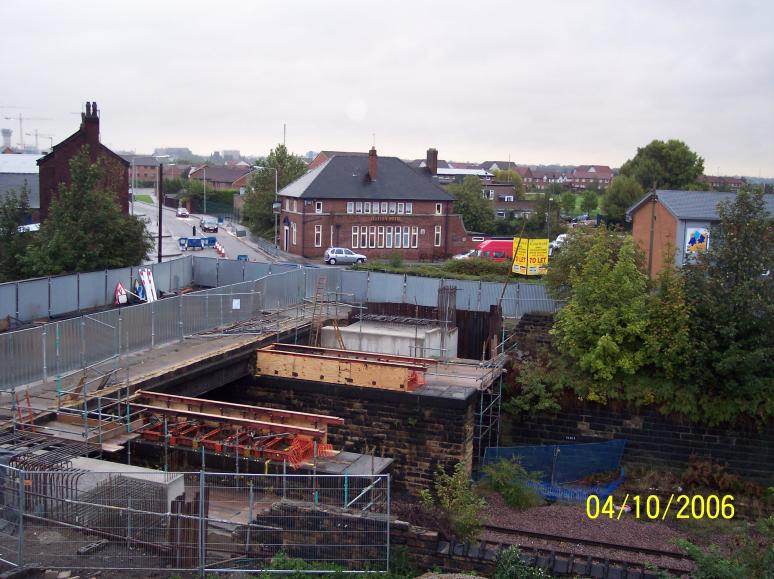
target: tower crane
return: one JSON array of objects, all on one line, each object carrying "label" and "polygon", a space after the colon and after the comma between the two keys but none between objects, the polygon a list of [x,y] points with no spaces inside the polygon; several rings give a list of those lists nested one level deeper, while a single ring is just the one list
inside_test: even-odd
[{"label": "tower crane", "polygon": [[[50,118],[34,117],[23,117],[22,113],[17,113],[19,114],[15,117],[4,116],[4,120],[17,120],[19,124],[20,146],[23,151],[24,149],[24,138],[23,123],[25,120],[30,121],[34,120],[37,121],[43,121],[54,120]],[[2,107],[5,108],[15,108],[13,107]]]},{"label": "tower crane", "polygon": [[39,137],[48,138],[50,142],[50,146],[49,149],[52,150],[53,148],[53,135],[41,133],[39,133],[37,129],[32,133],[25,133],[26,136],[35,136],[35,147],[37,151],[40,151],[39,144]]}]

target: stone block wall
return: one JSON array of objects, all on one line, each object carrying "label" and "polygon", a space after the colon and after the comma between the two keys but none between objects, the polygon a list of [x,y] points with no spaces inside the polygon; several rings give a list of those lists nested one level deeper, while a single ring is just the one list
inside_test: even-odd
[{"label": "stone block wall", "polygon": [[456,399],[426,396],[403,392],[351,386],[269,378],[258,379],[246,379],[213,392],[209,397],[232,402],[272,407],[342,417],[345,422],[343,426],[329,428],[329,442],[338,450],[383,456],[394,460],[392,468],[392,486],[395,491],[416,494],[422,489],[431,487],[437,463],[449,467],[462,460],[470,474],[473,463],[473,441],[476,416],[474,410],[478,402],[475,394],[465,399]]},{"label": "stone block wall", "polygon": [[513,419],[505,432],[508,439],[502,446],[587,442],[596,442],[612,439],[627,439],[624,462],[628,464],[657,465],[683,470],[692,454],[728,464],[729,468],[743,477],[768,485],[774,482],[774,423],[761,431],[754,429],[741,429],[709,428],[662,415],[652,408],[644,408],[634,412],[587,403],[578,403],[554,415]]}]

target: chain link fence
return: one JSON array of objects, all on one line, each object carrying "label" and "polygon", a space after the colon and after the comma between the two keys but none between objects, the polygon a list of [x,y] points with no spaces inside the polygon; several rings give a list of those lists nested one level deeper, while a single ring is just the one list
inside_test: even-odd
[{"label": "chain link fence", "polygon": [[33,566],[49,569],[71,569],[195,571],[279,572],[292,570],[293,559],[300,559],[313,566],[352,572],[388,570],[389,546],[390,481],[388,475],[248,475],[195,472],[162,472],[121,465],[106,473],[78,468],[91,459],[74,459],[76,466],[60,471],[27,471],[0,465],[0,561],[13,567]]}]

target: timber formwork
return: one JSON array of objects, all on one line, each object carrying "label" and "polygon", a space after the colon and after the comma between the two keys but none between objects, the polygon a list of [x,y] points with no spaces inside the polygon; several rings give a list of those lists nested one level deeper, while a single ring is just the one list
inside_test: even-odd
[{"label": "timber formwork", "polygon": [[377,353],[275,343],[269,346],[257,350],[255,376],[268,376],[296,380],[301,380],[404,391],[413,391],[426,383],[425,377],[429,368],[438,364],[435,359],[401,356]]}]

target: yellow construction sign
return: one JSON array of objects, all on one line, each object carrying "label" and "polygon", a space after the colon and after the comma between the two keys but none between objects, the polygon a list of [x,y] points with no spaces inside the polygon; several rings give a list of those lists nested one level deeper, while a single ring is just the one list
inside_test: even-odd
[{"label": "yellow construction sign", "polygon": [[519,238],[517,237],[513,239],[513,250],[512,254],[514,258],[512,265],[512,269],[513,273],[524,275],[545,275],[547,271],[549,243],[549,239],[535,239]]}]

